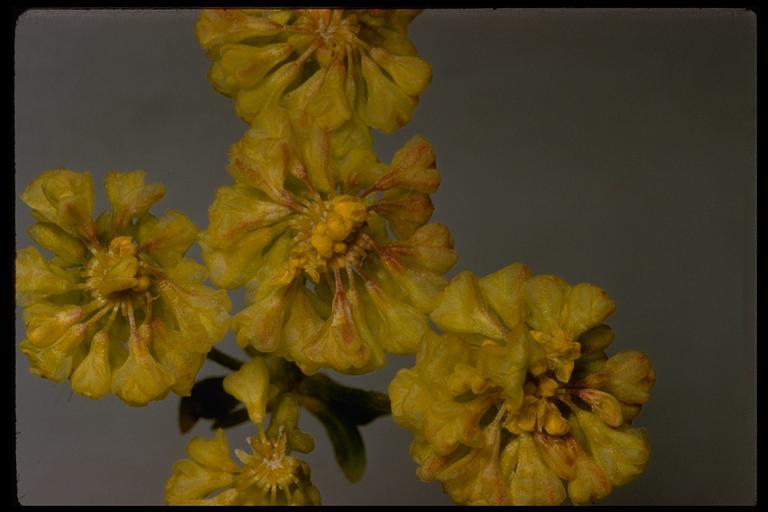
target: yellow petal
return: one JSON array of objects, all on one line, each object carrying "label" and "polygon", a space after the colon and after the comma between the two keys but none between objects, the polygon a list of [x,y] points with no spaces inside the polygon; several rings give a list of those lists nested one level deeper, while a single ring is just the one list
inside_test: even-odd
[{"label": "yellow petal", "polygon": [[44,302],[38,302],[26,307],[23,314],[28,341],[37,347],[44,348],[53,344],[71,327],[80,321],[85,316],[85,311],[78,306],[64,305],[65,306]]},{"label": "yellow petal", "polygon": [[284,184],[288,171],[288,162],[290,149],[284,140],[269,138],[261,138],[257,132],[249,130],[243,138],[230,148],[228,172],[238,181],[262,191],[275,202],[285,204],[287,193],[284,188]]},{"label": "yellow petal", "polygon": [[565,490],[562,483],[555,473],[547,467],[531,437],[524,433],[513,441],[519,443],[518,464],[509,484],[512,505],[532,505],[536,506],[547,505],[559,505],[565,498]]},{"label": "yellow petal", "polygon": [[170,389],[179,396],[189,396],[197,375],[206,358],[206,354],[210,348],[208,344],[202,343],[200,338],[182,336],[179,332],[172,329],[159,319],[153,319],[152,324],[153,339],[152,350],[159,363],[173,375],[174,382]]},{"label": "yellow petal", "polygon": [[444,290],[438,301],[438,305],[429,317],[443,330],[463,334],[479,334],[486,337],[497,339],[502,339],[506,336],[507,331],[497,316],[486,304],[479,287],[477,278],[470,272],[464,271],[455,276]]},{"label": "yellow petal", "polygon": [[38,348],[25,339],[20,345],[20,349],[29,359],[31,373],[58,383],[65,381],[70,375],[73,369],[76,350],[84,339],[87,331],[87,325],[81,323],[69,327],[61,337],[53,344],[44,348]]},{"label": "yellow petal", "polygon": [[264,421],[270,385],[269,380],[269,370],[263,358],[258,356],[245,364],[237,371],[228,375],[224,378],[223,385],[225,391],[236,398],[246,406],[251,421],[260,426]]},{"label": "yellow petal", "polygon": [[312,294],[303,286],[295,286],[289,299],[290,307],[288,310],[288,316],[283,326],[281,346],[279,352],[283,357],[292,358],[293,348],[296,343],[300,340],[310,338],[321,329],[324,323],[317,311],[312,302]]},{"label": "yellow petal", "polygon": [[576,505],[591,503],[608,495],[612,488],[610,481],[604,471],[588,456],[577,446],[577,457],[575,463],[576,468],[575,477],[568,483],[568,492],[572,502]]},{"label": "yellow petal", "polygon": [[163,267],[169,267],[177,264],[194,242],[197,234],[197,228],[185,215],[173,210],[168,210],[165,215],[158,219],[148,215],[142,218],[138,226],[136,240],[139,245],[139,252],[143,251],[150,255]]},{"label": "yellow petal", "polygon": [[209,225],[206,232],[211,244],[220,249],[228,248],[248,232],[256,229],[270,226],[284,219],[292,213],[288,207],[275,203],[262,193],[249,187],[241,185],[236,185],[231,187],[220,187],[217,191],[213,202],[208,210],[209,216]]},{"label": "yellow petal", "polygon": [[277,105],[284,92],[299,75],[302,68],[301,62],[294,61],[282,65],[266,77],[256,88],[240,90],[235,97],[235,105],[238,116],[249,123],[263,111]]},{"label": "yellow petal", "polygon": [[567,296],[563,322],[563,329],[571,338],[575,339],[588,330],[602,323],[615,309],[615,304],[607,295],[605,291],[588,283],[581,283],[572,287]]},{"label": "yellow petal", "polygon": [[351,111],[345,92],[345,66],[341,60],[336,60],[329,67],[320,69],[300,86],[285,95],[282,104],[291,110],[304,111],[324,130],[332,131],[339,127],[351,117]]},{"label": "yellow petal", "polygon": [[39,301],[47,297],[63,294],[76,289],[79,280],[78,271],[66,271],[52,262],[46,261],[36,248],[28,247],[17,251],[15,263],[16,299],[17,303],[23,306]]},{"label": "yellow petal", "polygon": [[418,346],[429,328],[426,315],[413,307],[389,296],[379,285],[370,280],[366,280],[365,285],[368,295],[376,308],[366,308],[370,314],[371,322],[373,333],[387,352],[399,354],[415,353]]},{"label": "yellow petal", "polygon": [[162,184],[156,183],[144,185],[146,173],[142,171],[133,171],[131,172],[109,172],[105,178],[105,188],[112,207],[112,223],[115,230],[119,231],[128,226],[132,219],[145,213],[158,201],[165,195],[165,189]]},{"label": "yellow petal", "polygon": [[381,199],[374,203],[372,209],[387,219],[392,230],[399,239],[404,239],[409,237],[420,227],[427,223],[434,210],[432,202],[428,195],[415,192],[407,192],[394,194]]},{"label": "yellow petal", "polygon": [[336,172],[336,180],[342,183],[342,189],[348,193],[353,193],[370,187],[381,175],[386,168],[384,164],[379,163],[373,151],[368,147],[354,147],[347,151],[337,165],[333,167]]},{"label": "yellow petal", "polygon": [[504,505],[509,504],[509,492],[503,478],[499,460],[500,429],[498,423],[492,423],[483,431],[483,443],[481,447],[472,449],[469,453],[441,471],[439,477],[443,484],[445,490],[457,504],[480,505]]},{"label": "yellow petal", "polygon": [[211,345],[221,339],[229,328],[229,318],[228,311],[233,307],[225,290],[215,290],[201,284],[207,275],[206,268],[188,259],[183,259],[175,266],[166,270],[167,279],[162,279],[157,287],[162,299],[162,305],[168,309],[175,319],[179,330],[183,336],[195,336],[203,338],[205,343]]},{"label": "yellow petal", "polygon": [[236,339],[240,346],[251,346],[262,352],[272,352],[278,349],[282,334],[282,329],[287,311],[289,286],[283,285],[271,286],[265,285],[260,288],[255,301],[232,317],[232,328],[235,333]]},{"label": "yellow petal", "polygon": [[234,504],[238,496],[236,489],[230,489],[217,496],[221,499],[202,500],[207,496],[218,489],[225,489],[233,485],[234,478],[232,473],[210,469],[188,459],[183,459],[175,463],[172,470],[172,474],[165,486],[165,500],[170,505],[211,504],[216,504],[216,501],[220,501],[224,504]]},{"label": "yellow petal", "polygon": [[193,437],[187,447],[187,452],[190,458],[195,462],[205,467],[222,471],[234,473],[238,471],[238,466],[231,458],[229,454],[229,446],[223,429],[219,428],[216,431],[216,437],[212,439],[208,439],[203,437]]},{"label": "yellow petal", "polygon": [[408,302],[427,315],[436,307],[439,296],[446,284],[445,279],[441,276],[429,271],[403,265],[394,258],[383,252],[381,259],[383,266],[392,280],[397,286],[402,294],[406,297]]},{"label": "yellow petal", "polygon": [[210,236],[210,231],[200,233],[199,238],[203,258],[210,271],[210,278],[212,283],[221,288],[231,289],[240,287],[255,275],[262,263],[262,257],[265,248],[286,229],[286,224],[277,224],[272,226],[254,230],[233,239],[232,243],[223,248],[214,240]]},{"label": "yellow petal", "polygon": [[607,425],[593,414],[579,409],[575,412],[579,426],[588,445],[589,451],[597,464],[604,470],[610,481],[614,486],[622,485],[630,481],[643,472],[650,456],[650,449],[644,430],[627,426],[613,428]]},{"label": "yellow petal", "polygon": [[434,168],[435,158],[431,144],[421,136],[414,136],[399,150],[395,154],[391,163],[389,172],[380,178],[373,186],[378,190],[387,190],[393,188],[400,188],[425,193],[431,193],[437,190],[441,181],[440,173]]},{"label": "yellow petal", "polygon": [[139,333],[134,340],[129,340],[129,356],[123,365],[113,373],[112,392],[129,405],[136,406],[145,406],[149,401],[163,399],[174,382],[173,374],[166,368],[157,362],[147,349],[146,345],[150,336],[150,328],[145,324],[139,327]]},{"label": "yellow petal", "polygon": [[481,278],[478,283],[483,296],[496,314],[501,318],[507,328],[512,328],[525,320],[525,285],[529,275],[528,269],[523,265],[518,263],[514,263]]},{"label": "yellow petal", "polygon": [[431,403],[435,400],[429,388],[421,379],[418,373],[411,369],[400,369],[388,386],[388,392],[391,402],[391,408],[394,421],[400,425],[413,431],[419,431],[423,429],[424,419]]},{"label": "yellow petal", "polygon": [[624,351],[616,354],[600,365],[597,372],[587,376],[584,383],[587,387],[604,390],[611,394],[621,401],[631,404],[642,404],[648,401],[650,397],[650,391],[655,383],[655,373],[648,358],[644,353],[637,351]]},{"label": "yellow petal", "polygon": [[262,47],[258,47],[242,44],[228,44],[220,47],[218,58],[213,64],[209,73],[209,79],[216,89],[223,94],[231,96],[241,89],[255,88],[272,68],[284,60],[293,52],[293,48],[288,43],[276,43]]},{"label": "yellow petal", "polygon": [[440,224],[427,224],[417,229],[408,239],[391,243],[385,246],[384,250],[404,263],[415,265],[438,274],[443,274],[452,268],[458,258],[454,248],[454,241],[447,227]]},{"label": "yellow petal", "polygon": [[328,193],[335,189],[331,164],[331,153],[329,133],[307,115],[303,116],[294,116],[293,139],[298,151],[299,160],[293,164],[293,168],[297,170],[297,176],[304,175],[315,189],[324,193]]},{"label": "yellow petal", "polygon": [[377,64],[367,56],[361,55],[361,70],[364,78],[367,91],[366,99],[361,113],[367,124],[385,133],[391,133],[408,123],[417,104],[417,100],[403,92],[394,82],[387,78]]},{"label": "yellow petal", "polygon": [[424,423],[424,435],[438,455],[448,455],[458,447],[459,443],[469,446],[480,446],[483,441],[483,430],[480,425],[480,420],[494,401],[494,396],[485,394],[466,402],[458,402],[451,400],[435,401],[430,404]]},{"label": "yellow petal", "polygon": [[347,293],[339,286],[334,295],[331,314],[322,327],[313,337],[307,340],[298,340],[294,346],[292,355],[299,366],[311,371],[318,367],[330,367],[342,373],[364,373],[382,365],[384,361],[383,352],[369,330],[364,318],[358,293],[353,286]]},{"label": "yellow petal", "polygon": [[405,56],[394,55],[382,48],[377,47],[373,47],[369,53],[375,62],[391,76],[395,83],[404,94],[411,96],[418,96],[427,86],[431,80],[431,67],[428,62],[416,56],[409,55]]},{"label": "yellow petal", "polygon": [[54,223],[72,236],[94,237],[92,216],[94,195],[92,181],[90,173],[80,173],[65,169],[58,169],[41,173],[25,190],[21,195],[21,199],[33,209],[33,215],[39,220]]},{"label": "yellow petal", "polygon": [[548,333],[554,332],[561,324],[561,314],[569,287],[563,280],[553,275],[539,275],[530,278],[526,283],[526,305],[528,313],[527,322],[533,329]]},{"label": "yellow petal", "polygon": [[95,334],[91,342],[90,348],[87,356],[75,370],[71,377],[71,388],[77,393],[92,399],[98,399],[109,393],[111,388],[111,368],[109,360],[109,350],[110,340],[107,331],[101,330]]},{"label": "yellow petal", "polygon": [[87,258],[89,253],[85,246],[79,239],[68,234],[63,230],[54,224],[46,222],[40,222],[33,225],[28,229],[28,233],[31,239],[46,250],[54,254],[60,259],[62,263],[68,266],[82,264]]},{"label": "yellow petal", "polygon": [[236,9],[203,9],[195,25],[195,34],[201,46],[212,56],[216,55],[221,45],[229,43],[235,43],[256,37],[269,37],[278,34],[282,31],[282,24],[272,18],[259,15],[252,16],[247,14],[244,10]]}]

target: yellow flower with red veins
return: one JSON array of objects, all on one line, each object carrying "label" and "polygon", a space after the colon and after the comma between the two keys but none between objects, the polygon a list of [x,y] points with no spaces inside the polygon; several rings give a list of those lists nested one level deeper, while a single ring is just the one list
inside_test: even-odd
[{"label": "yellow flower with red veins", "polygon": [[29,358],[31,373],[61,383],[69,378],[73,391],[96,400],[112,391],[130,405],[146,405],[149,401],[161,399],[171,390],[180,395],[188,394],[211,346],[223,337],[228,327],[230,301],[225,291],[216,291],[202,284],[208,274],[204,267],[183,256],[194,241],[198,230],[184,215],[171,210],[159,218],[147,212],[165,193],[161,184],[146,184],[144,171],[108,173],[104,183],[112,208],[92,220],[94,195],[91,174],[59,169],[43,173],[29,185],[21,196],[38,221],[29,230],[30,237],[53,256],[49,260],[33,246],[16,252],[16,300],[23,307],[26,336],[19,349]]},{"label": "yellow flower with red veins", "polygon": [[431,334],[422,345],[413,368],[400,370],[389,386],[394,421],[415,433],[410,453],[418,465],[417,474],[424,481],[439,480],[456,504],[557,505],[568,495],[575,504],[588,503],[607,495],[612,488],[629,482],[643,471],[651,453],[644,430],[630,426],[656,379],[646,355],[631,350],[608,357],[603,350],[614,340],[612,330],[601,323],[615,308],[605,292],[589,284],[570,286],[555,276],[530,276],[524,265],[514,264],[480,279],[467,272],[457,275],[446,288],[430,317],[446,334],[442,336]]},{"label": "yellow flower with red veins", "polygon": [[395,154],[389,166],[379,163],[369,149],[358,148],[345,154],[337,153],[326,131],[318,129],[306,140],[297,140],[285,112],[278,109],[263,118],[264,125],[250,130],[231,150],[229,169],[236,184],[219,189],[209,211],[209,228],[200,235],[200,243],[214,283],[223,288],[246,286],[246,307],[233,317],[232,326],[239,344],[295,361],[306,374],[327,366],[346,373],[363,373],[384,365],[386,353],[414,353],[421,339],[430,330],[427,317],[446,282],[442,275],[456,262],[451,235],[443,225],[427,224],[433,210],[429,194],[437,189],[440,179],[430,143],[416,136]]},{"label": "yellow flower with red veins", "polygon": [[197,39],[213,61],[209,76],[210,81],[219,92],[234,97],[239,116],[249,123],[263,111],[277,105],[307,113],[325,130],[334,130],[356,117],[365,125],[389,134],[409,121],[418,102],[418,96],[431,81],[431,66],[419,57],[407,34],[408,23],[421,11],[397,9],[204,9],[196,25]]},{"label": "yellow flower with red veins", "polygon": [[186,449],[190,459],[183,459],[174,464],[171,476],[165,486],[165,501],[171,505],[320,505],[320,493],[310,480],[310,469],[307,463],[290,455],[290,451],[311,452],[314,448],[314,442],[310,436],[298,429],[299,404],[295,398],[289,394],[281,397],[272,413],[269,428],[265,431],[258,421],[259,437],[248,438],[252,454],[236,448],[235,453],[242,466],[231,459],[227,441],[222,429],[218,429],[215,439],[193,438]]}]

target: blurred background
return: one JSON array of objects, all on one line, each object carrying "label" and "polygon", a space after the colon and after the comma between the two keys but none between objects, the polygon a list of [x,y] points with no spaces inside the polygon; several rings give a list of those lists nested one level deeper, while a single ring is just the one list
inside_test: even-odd
[{"label": "blurred background", "polygon": [[[527,264],[533,273],[555,273],[572,283],[587,281],[603,287],[618,305],[609,322],[617,336],[611,350],[639,349],[649,354],[658,378],[651,400],[634,424],[648,428],[653,455],[645,473],[601,502],[605,505],[752,505],[756,495],[755,343],[756,16],[747,10],[685,10],[499,9],[495,10],[427,10],[411,24],[410,34],[420,53],[433,66],[433,77],[410,124],[391,136],[375,134],[378,157],[385,162],[411,135],[422,134],[432,142],[443,179],[433,220],[450,226],[461,258],[451,274],[468,269],[482,276],[516,260]],[[182,210],[202,229],[216,188],[232,182],[225,170],[227,149],[247,128],[235,115],[231,100],[218,94],[206,81],[209,63],[194,37],[195,10],[29,10],[17,20],[15,35],[15,138],[16,248],[27,247],[32,216],[17,196],[43,170],[60,167],[93,172],[99,210],[106,206],[101,179],[107,171],[145,169],[150,181],[163,181],[168,192],[155,211]],[[111,395],[97,402],[72,394],[68,385],[57,385],[29,374],[25,357],[16,350],[16,450],[18,498],[22,504],[123,505],[162,504],[164,484],[192,435],[211,435],[204,421],[183,437],[177,429],[177,396],[140,408],[130,408]],[[348,483],[335,463],[330,443],[318,422],[305,412],[300,425],[315,437],[317,450],[306,456],[325,505],[450,505],[438,483],[421,484],[407,450],[412,436],[384,416],[363,428],[368,467],[360,482]],[[413,365],[413,356],[391,357],[386,369],[360,377],[337,377],[346,383],[382,392],[399,368]],[[231,447],[242,447],[256,429],[246,423],[227,432]],[[218,348],[238,357],[240,353],[230,333]],[[200,376],[224,375],[223,369],[208,361]],[[23,324],[17,309],[16,346],[23,337]],[[243,304],[239,293],[231,293],[236,309]]]}]

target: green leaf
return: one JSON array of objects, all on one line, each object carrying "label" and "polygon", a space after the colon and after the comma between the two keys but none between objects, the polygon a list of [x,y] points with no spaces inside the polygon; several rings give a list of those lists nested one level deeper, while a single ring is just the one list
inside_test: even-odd
[{"label": "green leaf", "polygon": [[369,423],[377,417],[390,414],[391,410],[390,400],[386,394],[375,391],[368,391],[344,386],[321,374],[316,374],[303,380],[299,387],[299,392],[317,399],[326,404],[336,414],[344,417],[346,421],[350,422],[355,425],[364,425]]},{"label": "green leaf", "polygon": [[[182,433],[188,432],[200,418],[213,419],[220,421],[227,416],[239,403],[236,399],[224,391],[222,382],[224,377],[213,377],[199,381],[192,387],[190,395],[181,399],[179,409],[178,424]],[[232,426],[237,423],[227,425]]]},{"label": "green leaf", "polygon": [[243,408],[239,408],[234,410],[219,417],[212,423],[211,428],[213,430],[220,428],[227,429],[241,424],[250,420],[247,409]]},{"label": "green leaf", "polygon": [[359,480],[364,472],[366,461],[364,444],[358,428],[353,422],[335,413],[324,404],[322,406],[312,407],[310,410],[324,426],[334,449],[335,457],[345,475],[350,482],[355,482]]}]

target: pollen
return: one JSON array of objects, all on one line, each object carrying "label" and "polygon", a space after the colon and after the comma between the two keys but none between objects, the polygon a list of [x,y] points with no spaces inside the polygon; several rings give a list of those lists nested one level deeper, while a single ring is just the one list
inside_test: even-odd
[{"label": "pollen", "polygon": [[344,267],[357,264],[364,253],[358,246],[363,242],[360,231],[369,216],[365,203],[359,198],[345,195],[341,195],[326,201],[318,201],[311,204],[304,215],[299,216],[294,222],[295,238],[296,243],[291,258],[291,266],[297,270],[303,270],[312,280],[318,282],[320,273],[326,273],[331,269]]}]

